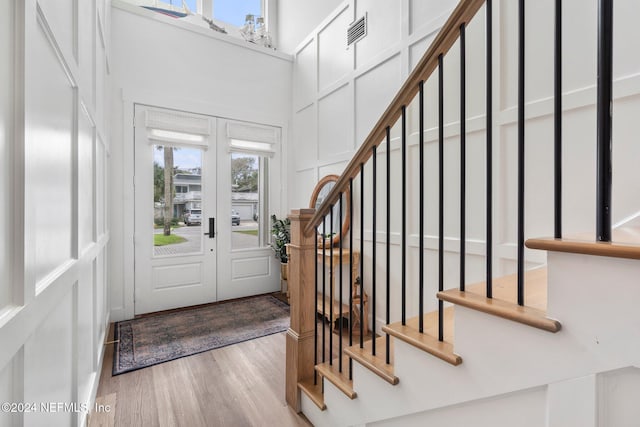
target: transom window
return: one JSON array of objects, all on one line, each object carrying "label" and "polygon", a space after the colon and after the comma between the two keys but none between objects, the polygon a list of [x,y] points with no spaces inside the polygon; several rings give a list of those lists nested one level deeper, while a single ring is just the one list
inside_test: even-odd
[{"label": "transom window", "polygon": [[[266,47],[272,47],[269,32],[269,24],[266,18],[269,0],[124,0],[130,3],[147,8],[178,18],[182,18],[186,21],[204,26],[208,23],[209,27],[217,31],[225,32],[229,35],[247,40]],[[248,15],[252,15],[251,21],[246,20]],[[198,19],[199,14],[204,20]]]},{"label": "transom window", "polygon": [[[237,28],[241,28],[245,24],[247,15],[252,15],[255,17],[264,16],[264,6],[265,0],[205,0],[201,1],[195,0],[154,0],[151,2],[153,7],[165,8],[171,10],[181,12],[186,12],[185,7],[193,13],[205,16],[209,18],[213,17],[217,21],[224,24],[229,24]],[[127,0],[133,3],[143,3],[139,0]]]},{"label": "transom window", "polygon": [[256,17],[263,16],[263,0],[211,0],[212,2],[213,18],[223,22],[228,23],[236,27],[242,27],[245,23],[246,15],[250,14]]}]

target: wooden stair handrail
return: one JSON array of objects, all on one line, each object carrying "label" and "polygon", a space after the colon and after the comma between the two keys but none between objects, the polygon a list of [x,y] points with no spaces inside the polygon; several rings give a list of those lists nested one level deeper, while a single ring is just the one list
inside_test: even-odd
[{"label": "wooden stair handrail", "polygon": [[402,107],[408,105],[417,94],[419,90],[419,83],[429,78],[432,72],[437,68],[439,56],[448,52],[458,38],[460,26],[469,22],[485,2],[485,0],[461,0],[430,46],[380,118],[344,171],[322,204],[316,211],[305,231],[305,235],[314,233],[315,228],[323,221],[324,217],[329,211],[330,205],[336,203],[341,193],[347,190],[350,180],[356,177],[360,170],[360,164],[364,164],[371,156],[373,147],[380,145],[385,136],[386,128],[396,122],[400,116]]}]

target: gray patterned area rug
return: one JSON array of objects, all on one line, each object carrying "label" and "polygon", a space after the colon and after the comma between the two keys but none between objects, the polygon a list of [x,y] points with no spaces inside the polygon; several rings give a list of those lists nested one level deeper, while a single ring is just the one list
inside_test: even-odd
[{"label": "gray patterned area rug", "polygon": [[231,301],[180,311],[170,312],[115,323],[115,344],[112,375],[117,375],[191,355],[268,335],[285,331],[289,326],[289,305],[270,295],[262,295],[254,297]]}]

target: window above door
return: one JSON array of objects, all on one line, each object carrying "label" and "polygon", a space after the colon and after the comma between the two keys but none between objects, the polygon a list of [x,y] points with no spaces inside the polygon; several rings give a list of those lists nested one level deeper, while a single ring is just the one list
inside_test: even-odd
[{"label": "window above door", "polygon": [[213,18],[222,22],[233,25],[238,28],[242,27],[245,23],[245,19],[248,14],[255,16],[255,17],[264,16],[264,0],[210,0],[212,4],[212,11]]},{"label": "window above door", "polygon": [[[253,38],[259,38],[261,33],[271,32],[269,17],[275,15],[275,1],[265,0],[123,0],[128,3],[156,11],[173,17],[180,21],[199,25],[204,27],[208,26],[213,29],[224,29],[225,34],[236,38],[247,39],[244,27],[247,22],[247,15],[252,15],[254,25],[250,30],[255,32]],[[259,21],[265,25],[259,30],[258,18],[263,18]],[[254,44],[267,45],[263,42],[253,40]]]}]

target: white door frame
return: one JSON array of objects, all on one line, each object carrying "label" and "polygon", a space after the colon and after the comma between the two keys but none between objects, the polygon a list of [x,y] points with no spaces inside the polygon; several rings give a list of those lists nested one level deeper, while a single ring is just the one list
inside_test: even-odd
[{"label": "white door frame", "polygon": [[[202,241],[202,251],[196,254],[164,257],[153,256],[152,235],[152,196],[152,157],[153,147],[146,138],[146,129],[138,116],[143,116],[142,112],[156,107],[136,106],[135,151],[136,155],[134,180],[137,191],[134,198],[136,207],[135,222],[135,314],[139,314],[271,292],[280,289],[280,268],[269,245],[270,207],[265,205],[269,199],[269,189],[280,188],[279,160],[277,155],[265,157],[266,174],[261,174],[260,183],[267,191],[260,194],[261,246],[253,248],[233,250],[231,246],[232,229],[230,216],[231,206],[231,149],[226,131],[228,123],[239,123],[226,119],[210,117],[213,124],[208,150],[203,151],[202,194],[202,232],[209,227],[208,217],[216,218],[216,239],[211,239],[205,236]],[[279,140],[280,128],[271,127]],[[280,143],[275,147],[280,150]]]},{"label": "white door frame", "polygon": [[112,170],[110,171],[112,185],[121,187],[124,200],[121,210],[109,210],[109,220],[112,224],[111,231],[112,248],[109,252],[109,262],[114,270],[110,276],[111,280],[109,297],[110,301],[110,316],[113,321],[129,319],[134,317],[134,235],[133,222],[126,219],[134,217],[134,148],[133,144],[134,138],[133,118],[135,105],[162,106],[166,108],[249,122],[267,124],[281,128],[281,137],[277,171],[279,187],[272,187],[270,193],[270,202],[272,213],[284,218],[288,212],[288,182],[286,178],[288,174],[288,141],[290,116],[279,111],[258,111],[248,106],[241,108],[233,108],[226,104],[218,104],[196,99],[171,96],[161,92],[130,87],[120,89],[119,101],[115,103],[112,114],[121,119],[114,122],[116,126],[112,130],[114,137],[122,136],[123,144],[115,145],[110,149]]}]

